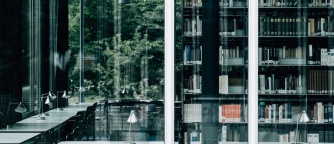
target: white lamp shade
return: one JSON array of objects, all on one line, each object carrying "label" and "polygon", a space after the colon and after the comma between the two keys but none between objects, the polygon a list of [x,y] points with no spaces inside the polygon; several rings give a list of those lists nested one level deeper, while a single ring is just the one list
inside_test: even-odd
[{"label": "white lamp shade", "polygon": [[45,104],[50,104],[50,97],[48,96],[45,102]]},{"label": "white lamp shade", "polygon": [[20,102],[18,106],[15,108],[15,112],[19,113],[23,113],[27,111],[26,107]]},{"label": "white lamp shade", "polygon": [[300,124],[301,123],[305,122],[309,122],[310,120],[308,116],[307,115],[306,111],[304,110],[303,110],[301,115],[299,119]]},{"label": "white lamp shade", "polygon": [[49,97],[54,100],[54,98],[55,100],[57,96],[53,94],[49,91]]},{"label": "white lamp shade", "polygon": [[135,114],[135,111],[133,110],[132,109],[129,117],[127,121],[129,123],[136,123],[138,120]]},{"label": "white lamp shade", "polygon": [[81,92],[85,92],[85,89],[82,87],[80,87],[78,91]]},{"label": "white lamp shade", "polygon": [[66,99],[70,97],[69,95],[68,97],[65,90],[62,96],[62,98],[65,98]]}]

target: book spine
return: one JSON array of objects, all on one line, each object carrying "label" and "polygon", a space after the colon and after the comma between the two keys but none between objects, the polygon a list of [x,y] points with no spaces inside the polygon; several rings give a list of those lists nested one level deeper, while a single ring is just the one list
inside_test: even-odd
[{"label": "book spine", "polygon": [[324,123],[328,123],[328,105],[326,104],[325,103],[323,107],[324,109]]},{"label": "book spine", "polygon": [[222,142],[226,142],[227,140],[227,126],[222,126]]},{"label": "book spine", "polygon": [[327,106],[327,113],[328,117],[327,115],[328,121],[328,123],[333,123],[333,107],[332,103],[328,103]]},{"label": "book spine", "polygon": [[277,35],[280,36],[282,35],[282,21],[281,23],[282,19],[283,18],[278,17],[277,20]]},{"label": "book spine", "polygon": [[287,18],[283,17],[281,19],[281,35],[284,36],[286,35],[286,19]]},{"label": "book spine", "polygon": [[259,31],[259,35],[261,36],[264,36],[266,34],[264,34],[266,30],[265,20],[266,18],[262,16],[259,18],[260,23],[259,24],[259,29],[258,27]]},{"label": "book spine", "polygon": [[271,17],[266,17],[266,23],[267,27],[266,25],[267,32],[266,35],[269,36],[271,35],[271,26],[272,28],[271,23]]}]

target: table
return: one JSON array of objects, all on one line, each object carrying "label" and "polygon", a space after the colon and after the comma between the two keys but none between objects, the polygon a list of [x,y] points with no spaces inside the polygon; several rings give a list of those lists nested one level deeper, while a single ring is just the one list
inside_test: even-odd
[{"label": "table", "polygon": [[38,133],[0,133],[0,143],[13,144],[21,143],[26,142],[30,140],[32,140],[40,134]]},{"label": "table", "polygon": [[[12,127],[0,129],[0,134],[3,133],[41,133],[56,127],[59,125],[55,123],[46,123],[48,124],[42,123],[16,123],[11,126]],[[1,138],[0,141],[1,143]]]},{"label": "table", "polygon": [[4,128],[0,129],[0,143],[20,143],[30,139],[32,139],[41,134],[50,130],[57,130],[57,128],[60,128],[64,125],[62,124],[71,118],[71,117],[75,116],[78,111],[84,111],[88,108],[86,107],[93,105],[92,103],[87,103],[83,104],[74,104],[64,108],[63,109],[62,111],[57,111],[59,110],[55,109],[48,111],[49,115],[48,117],[47,115],[45,120],[37,120],[38,114],[19,121],[8,128]]},{"label": "table", "polygon": [[33,116],[22,120],[16,123],[39,123],[43,124],[48,123],[53,123],[60,124],[64,122],[73,116],[75,116],[78,111],[82,111],[86,110],[88,106],[93,105],[92,103],[85,103],[83,104],[74,104],[64,108],[63,109],[62,111],[58,111],[57,109],[53,109],[49,111],[46,112],[49,113],[49,116],[47,116],[46,115],[45,120],[37,120],[37,118],[39,114]]},{"label": "table", "polygon": [[[77,143],[84,144],[123,144],[128,141],[64,141],[57,144],[79,144]],[[162,141],[131,141],[134,142],[137,144],[164,144],[164,142]]]}]

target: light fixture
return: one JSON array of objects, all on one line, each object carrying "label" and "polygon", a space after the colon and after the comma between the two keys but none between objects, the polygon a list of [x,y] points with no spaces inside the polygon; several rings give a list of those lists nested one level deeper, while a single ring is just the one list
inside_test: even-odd
[{"label": "light fixture", "polygon": [[[46,100],[44,104],[48,104],[49,105],[51,103],[50,98],[53,99],[54,99],[57,97],[49,91],[48,93],[42,94],[42,96],[40,98],[41,103],[43,100],[43,98],[46,98]],[[37,120],[45,120],[45,116],[49,116],[49,115],[48,113],[44,113],[42,104],[40,104],[40,108],[38,118],[37,116]]]},{"label": "light fixture", "polygon": [[[296,144],[297,140],[298,137],[299,139],[298,132],[298,123],[306,123],[310,121],[309,117],[308,117],[306,112],[304,109],[301,114],[301,115],[297,121],[296,133],[295,140],[295,144]],[[299,114],[298,115],[299,117]]]},{"label": "light fixture", "polygon": [[59,111],[63,110],[63,108],[59,108],[58,104],[59,102],[59,95],[58,97],[59,93],[63,93],[62,97],[60,98],[65,98],[66,99],[70,97],[66,95],[66,91],[57,91],[57,111]]},{"label": "light fixture", "polygon": [[82,103],[80,102],[84,102],[83,101],[81,97],[81,93],[86,91],[85,88],[80,86],[78,89],[78,94],[79,92],[78,97],[78,102],[74,102],[77,104]]},{"label": "light fixture", "polygon": [[131,142],[131,125],[132,123],[136,123],[138,120],[135,114],[135,110],[131,110],[129,117],[127,121],[129,124],[130,122],[129,133],[129,141],[124,143],[125,144],[136,144],[133,142]]},{"label": "light fixture", "polygon": [[[26,107],[21,103],[23,102],[17,103],[9,102],[8,108],[7,109],[6,116],[4,124],[5,126],[7,123],[7,119],[10,107],[12,104],[18,104],[18,106],[16,107],[14,111],[18,113],[23,113],[27,111]],[[7,129],[9,126],[10,125],[7,125]]]},{"label": "light fixture", "polygon": [[77,90],[81,93],[82,92],[85,92],[85,88],[84,87],[81,87]]}]

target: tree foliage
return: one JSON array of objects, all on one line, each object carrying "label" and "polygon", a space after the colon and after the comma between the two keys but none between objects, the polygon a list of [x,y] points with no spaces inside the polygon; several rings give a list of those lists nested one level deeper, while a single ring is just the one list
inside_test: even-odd
[{"label": "tree foliage", "polygon": [[[164,52],[163,43],[163,22],[164,0],[133,0],[128,4],[119,4],[117,0],[94,0],[90,1],[86,0],[84,12],[84,49],[85,57],[94,57],[96,60],[92,67],[85,68],[85,87],[89,87],[92,93],[108,98],[129,98],[152,99],[163,99],[163,93]],[[69,79],[73,80],[73,85],[78,85],[79,81],[79,68],[78,64],[79,52],[79,35],[80,21],[79,0],[69,1],[69,47],[71,51]],[[114,30],[118,29],[122,29],[120,33]],[[120,19],[121,28],[117,23]],[[114,8],[120,8],[120,13]],[[116,40],[120,37],[120,41]]]}]

